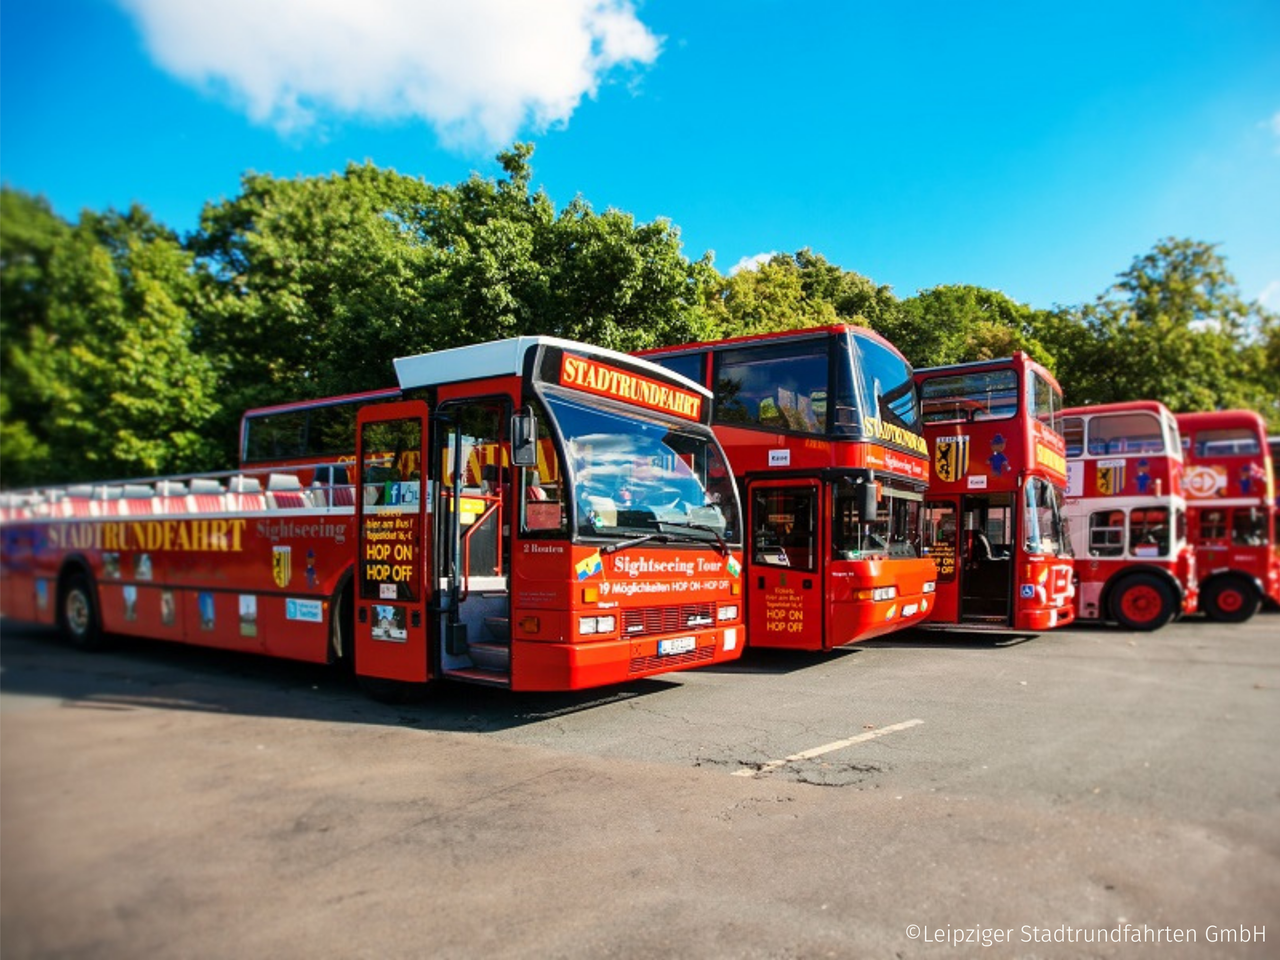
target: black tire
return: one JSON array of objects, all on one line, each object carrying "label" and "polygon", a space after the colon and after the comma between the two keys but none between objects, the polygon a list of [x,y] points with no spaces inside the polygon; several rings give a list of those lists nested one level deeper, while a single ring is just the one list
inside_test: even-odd
[{"label": "black tire", "polygon": [[1227,576],[1213,580],[1201,593],[1201,608],[1209,619],[1217,622],[1240,623],[1247,621],[1256,613],[1261,604],[1261,597],[1253,584],[1243,578],[1235,576]]},{"label": "black tire", "polygon": [[333,601],[331,622],[329,662],[348,674],[354,673],[354,596],[353,581],[349,579],[339,590]]},{"label": "black tire", "polygon": [[1166,581],[1154,575],[1141,573],[1128,576],[1115,585],[1109,598],[1109,607],[1112,618],[1127,629],[1139,631],[1152,631],[1161,628],[1170,621],[1178,609],[1174,590]]},{"label": "black tire", "polygon": [[68,575],[62,583],[59,591],[57,616],[59,629],[67,642],[74,647],[85,650],[98,650],[106,646],[102,630],[96,591],[93,581],[87,574],[78,571]]}]

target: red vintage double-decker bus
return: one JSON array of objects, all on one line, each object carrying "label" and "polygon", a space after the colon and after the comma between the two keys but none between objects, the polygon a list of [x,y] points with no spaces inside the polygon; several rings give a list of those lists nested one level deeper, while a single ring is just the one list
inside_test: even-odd
[{"label": "red vintage double-decker bus", "polygon": [[1052,374],[1021,351],[1012,357],[922,369],[915,373],[933,469],[924,511],[924,549],[938,566],[937,596],[926,626],[957,626],[965,629],[1039,631],[1067,624],[1074,620],[1072,555],[1063,516],[1066,467],[1060,419],[1063,394]]},{"label": "red vintage double-decker bus", "polygon": [[714,395],[713,427],[725,448],[747,507],[747,610],[749,643],[754,646],[823,650],[874,637],[919,623],[931,608],[935,566],[919,552],[919,516],[929,470],[910,364],[892,345],[873,332],[855,326],[837,325],[644,351],[644,357],[710,387]]},{"label": "red vintage double-decker bus", "polygon": [[1280,547],[1277,536],[1277,507],[1265,423],[1257,413],[1245,410],[1177,414],[1187,468],[1183,484],[1190,514],[1191,539],[1195,546],[1201,589],[1200,609],[1211,619],[1237,623],[1251,618],[1265,598],[1280,603]]},{"label": "red vintage double-decker bus", "polygon": [[308,484],[315,479],[315,471],[299,468],[322,466],[320,478],[332,482],[334,474],[331,464],[353,462],[355,450],[355,427],[358,412],[369,405],[403,399],[399,387],[379,390],[249,409],[241,417],[239,460],[242,469],[259,470],[269,467],[289,468]]},{"label": "red vintage double-decker bus", "polygon": [[0,503],[0,601],[6,616],[58,624],[73,642],[92,647],[107,633],[129,634],[319,662],[352,659],[357,676],[374,695],[395,697],[430,679],[445,677],[525,690],[562,690],[604,685],[738,657],[744,644],[739,558],[742,531],[736,489],[710,425],[710,395],[701,387],[643,360],[572,342],[534,336],[397,359],[400,398],[357,405],[353,438],[354,460],[317,477],[315,465],[11,493]]},{"label": "red vintage double-decker bus", "polygon": [[1137,401],[1066,409],[1063,413],[1068,465],[1067,513],[1070,521],[1076,559],[1078,615],[1083,619],[1115,621],[1133,630],[1156,630],[1175,616],[1196,612],[1198,592],[1195,553],[1188,541],[1186,503],[1182,493],[1183,459],[1178,426],[1169,410],[1157,401]]}]

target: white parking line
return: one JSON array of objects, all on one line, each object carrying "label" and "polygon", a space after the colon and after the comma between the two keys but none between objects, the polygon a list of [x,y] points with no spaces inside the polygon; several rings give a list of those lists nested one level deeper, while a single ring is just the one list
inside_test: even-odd
[{"label": "white parking line", "polygon": [[755,768],[737,770],[731,775],[743,777],[751,777],[766,773],[792,762],[811,759],[850,746],[872,740],[887,734],[911,728],[923,723],[923,719],[911,719],[863,733],[856,736],[817,747],[789,756],[784,759],[770,761]]}]

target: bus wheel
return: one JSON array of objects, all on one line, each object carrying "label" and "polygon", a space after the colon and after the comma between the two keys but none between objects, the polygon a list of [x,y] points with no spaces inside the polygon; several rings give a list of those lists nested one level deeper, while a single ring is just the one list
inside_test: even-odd
[{"label": "bus wheel", "polygon": [[1145,631],[1155,630],[1165,625],[1176,612],[1175,597],[1169,585],[1157,577],[1147,574],[1138,574],[1124,578],[1115,588],[1110,599],[1111,617],[1127,629]]},{"label": "bus wheel", "polygon": [[58,626],[66,641],[79,649],[92,650],[101,649],[104,645],[95,592],[91,578],[82,572],[74,572],[64,580],[59,591],[58,608]]},{"label": "bus wheel", "polygon": [[1256,613],[1260,605],[1260,597],[1251,584],[1239,578],[1229,576],[1212,582],[1202,593],[1202,607],[1208,618],[1219,622],[1240,623],[1248,620]]},{"label": "bus wheel", "polygon": [[338,592],[332,602],[329,661],[347,673],[351,673],[354,668],[354,596],[353,581],[348,580]]}]

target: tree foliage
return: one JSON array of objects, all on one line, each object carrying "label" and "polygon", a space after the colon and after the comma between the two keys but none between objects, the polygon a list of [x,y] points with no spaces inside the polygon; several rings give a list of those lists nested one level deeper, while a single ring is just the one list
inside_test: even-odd
[{"label": "tree foliage", "polygon": [[1042,336],[1056,347],[1058,376],[1071,403],[1100,403],[1142,398],[1160,399],[1176,412],[1246,407],[1260,411],[1273,427],[1280,426],[1280,410],[1277,406],[1280,370],[1275,363],[1280,326],[1275,316],[1260,305],[1243,301],[1236,283],[1214,245],[1185,239],[1167,238],[1133,261],[1108,291],[1086,306],[1059,312],[1044,324]]},{"label": "tree foliage", "polygon": [[[197,298],[190,258],[173,235],[136,207],[127,213],[85,214],[76,226],[52,224],[47,206],[18,196],[10,197],[4,222],[6,283],[19,288],[19,296],[0,305],[4,329],[5,482],[12,485],[37,480],[74,480],[195,469],[208,461],[210,450],[202,429],[216,409],[212,364],[193,348],[193,309]],[[10,276],[10,253],[28,275],[26,282]],[[38,238],[57,238],[44,257]]]},{"label": "tree foliage", "polygon": [[239,414],[248,407],[389,386],[394,357],[518,335],[551,334],[622,350],[843,322],[865,325],[887,336],[917,366],[939,365],[1027,351],[1056,371],[1072,403],[1155,397],[1182,411],[1241,405],[1259,410],[1280,429],[1280,318],[1244,300],[1213,245],[1168,238],[1140,257],[1093,304],[1047,311],[1017,303],[999,292],[966,285],[936,287],[901,301],[892,290],[806,249],[773,257],[757,269],[721,276],[708,255],[693,261],[683,255],[678,228],[663,218],[645,224],[615,208],[599,213],[581,196],[559,209],[543,191],[532,189],[531,146],[518,143],[498,157],[503,175],[441,186],[364,163],[327,176],[287,179],[247,173],[238,196],[204,207],[198,229],[182,242],[139,207],[63,220],[42,200],[7,188],[0,192],[0,443],[5,485],[233,466]]}]

